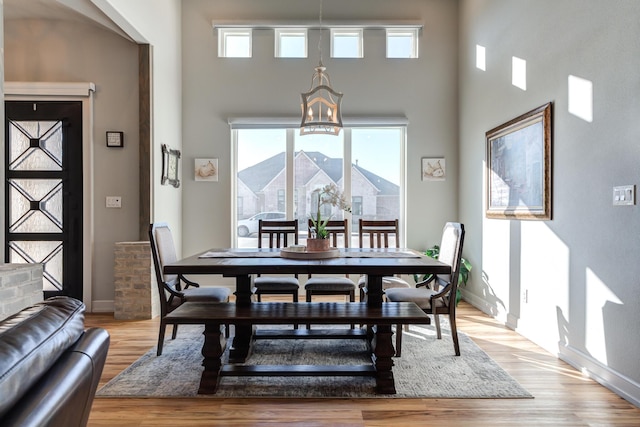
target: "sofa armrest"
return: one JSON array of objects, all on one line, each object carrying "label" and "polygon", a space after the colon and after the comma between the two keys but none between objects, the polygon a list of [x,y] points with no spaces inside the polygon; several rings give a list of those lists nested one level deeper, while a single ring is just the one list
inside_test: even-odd
[{"label": "sofa armrest", "polygon": [[106,359],[110,340],[108,332],[101,328],[91,328],[86,331],[77,342],[62,355],[51,368],[0,421],[1,425],[20,426],[46,426],[65,427],[86,426],[91,407],[99,381]]}]

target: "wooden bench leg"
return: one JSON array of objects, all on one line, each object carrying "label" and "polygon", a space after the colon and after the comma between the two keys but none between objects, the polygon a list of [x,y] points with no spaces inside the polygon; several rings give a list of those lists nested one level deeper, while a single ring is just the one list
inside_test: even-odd
[{"label": "wooden bench leg", "polygon": [[392,358],[395,354],[392,339],[392,331],[390,325],[377,325],[374,339],[372,343],[373,357],[374,363],[376,370],[376,394],[396,394],[395,384],[392,369],[394,363]]},{"label": "wooden bench leg", "polygon": [[226,340],[221,330],[221,324],[217,323],[205,323],[204,342],[202,350],[202,354],[204,358],[202,364],[204,368],[201,378],[198,394],[214,394],[217,390],[220,376],[220,372],[222,365],[222,356],[224,352],[226,344]]}]

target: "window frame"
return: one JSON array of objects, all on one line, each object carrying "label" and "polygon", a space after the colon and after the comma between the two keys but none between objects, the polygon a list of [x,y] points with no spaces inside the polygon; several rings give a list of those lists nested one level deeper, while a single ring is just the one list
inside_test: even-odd
[{"label": "window frame", "polygon": [[[363,28],[352,28],[330,28],[330,54],[331,58],[344,59],[354,58],[359,59],[364,57],[363,50]],[[336,56],[335,52],[336,48],[336,37],[345,37],[349,35],[355,35],[357,38],[357,51],[355,56]]]},{"label": "window frame", "polygon": [[[391,59],[415,59],[419,58],[419,28],[386,28],[385,34],[386,48],[386,58]],[[390,56],[389,42],[392,37],[405,36],[403,35],[407,35],[411,37],[411,56]]]},{"label": "window frame", "polygon": [[[252,58],[252,28],[218,28],[218,57],[223,58]],[[227,42],[228,38],[233,36],[238,37],[243,36],[248,38],[248,55],[230,55],[228,51],[229,47]]]},{"label": "window frame", "polygon": [[[308,30],[305,28],[275,28],[274,31],[274,58],[308,58]],[[292,36],[296,35],[301,35],[304,39],[304,46],[303,51],[300,55],[292,56],[283,56],[282,51],[282,43],[283,37]]]},{"label": "window frame", "polygon": [[[295,134],[299,132],[299,122],[297,118],[268,118],[260,117],[256,118],[242,117],[240,118],[229,118],[232,159],[231,166],[233,176],[231,194],[231,200],[236,201],[238,192],[237,180],[238,168],[238,131],[246,129],[281,129],[286,131],[285,179],[287,183],[285,199],[287,218],[294,218],[298,199],[297,190],[294,185],[293,168],[295,152],[294,140]],[[344,162],[343,171],[351,171],[352,157],[352,147],[351,130],[357,128],[396,128],[400,131],[399,174],[399,235],[402,243],[406,241],[407,204],[407,163],[406,152],[407,148],[408,120],[404,117],[362,117],[353,119],[343,127],[344,135]],[[232,222],[230,226],[231,245],[238,248],[237,221],[237,208],[235,203],[230,203]],[[351,174],[344,173],[344,194],[347,200],[352,200],[351,189]],[[345,213],[345,217],[351,218],[351,214]],[[358,230],[350,230],[354,232]]]}]

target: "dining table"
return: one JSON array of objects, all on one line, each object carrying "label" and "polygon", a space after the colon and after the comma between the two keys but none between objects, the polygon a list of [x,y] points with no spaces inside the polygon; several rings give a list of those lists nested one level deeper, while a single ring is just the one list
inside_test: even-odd
[{"label": "dining table", "polygon": [[[383,277],[401,274],[451,274],[451,267],[416,250],[404,248],[348,248],[332,249],[330,256],[324,257],[320,254],[292,254],[288,251],[274,248],[218,248],[205,251],[165,265],[164,274],[197,275],[218,275],[235,278],[235,304],[238,309],[264,303],[255,303],[252,294],[252,279],[258,275],[366,275],[366,303],[345,303],[346,304],[358,304],[366,310],[378,313],[376,318],[381,319],[381,309],[384,303]],[[229,363],[244,363],[250,355],[255,329],[254,325],[245,322],[235,325],[235,333],[229,351]],[[379,322],[375,325],[371,325],[372,319],[362,318],[360,323],[364,324],[375,330],[375,346],[389,373],[393,364],[389,356],[394,354],[392,339],[392,326],[390,322]],[[317,303],[298,302],[299,307],[310,307]],[[416,313],[423,314],[416,306],[410,308],[415,319]],[[282,324],[289,324],[283,317]]]}]

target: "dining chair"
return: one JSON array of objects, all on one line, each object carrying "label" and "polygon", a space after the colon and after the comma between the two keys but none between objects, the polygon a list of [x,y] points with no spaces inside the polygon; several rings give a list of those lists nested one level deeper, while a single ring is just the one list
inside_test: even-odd
[{"label": "dining chair", "polygon": [[[312,295],[343,295],[349,298],[349,302],[354,302],[356,285],[348,276],[342,277],[313,277],[310,275],[305,285],[306,297],[306,302],[312,302]],[[330,243],[331,247],[339,247],[340,236],[344,241],[344,247],[348,249],[349,245],[350,235],[348,229],[348,219],[342,220],[329,220],[325,227],[329,234]],[[308,223],[309,231],[308,236],[311,237],[311,230],[313,223],[310,218]]]},{"label": "dining chair", "polygon": [[[293,239],[292,244],[298,244],[298,224],[297,220],[283,220],[271,221],[260,219],[258,226],[258,247],[263,248],[263,238],[267,240],[269,248],[283,248],[289,246],[291,234]],[[298,302],[298,296],[299,284],[297,276],[293,277],[281,277],[259,276],[254,279],[254,293],[259,303],[262,299],[262,295],[291,295],[293,302]]]},{"label": "dining chair", "polygon": [[[398,219],[392,220],[369,220],[359,219],[359,229],[358,240],[360,248],[387,248],[392,247],[399,248],[400,246]],[[393,276],[385,276],[383,279],[383,290],[398,287],[410,287],[409,283],[399,277]],[[361,276],[358,282],[359,292],[361,302],[366,298],[366,288],[367,287],[366,276]]]},{"label": "dining chair", "polygon": [[[385,291],[387,300],[393,302],[415,302],[425,313],[433,315],[438,339],[442,338],[439,315],[448,315],[453,343],[456,356],[460,356],[460,350],[455,317],[456,313],[456,297],[465,232],[464,225],[460,223],[447,222],[443,230],[438,260],[451,266],[451,274],[441,275],[433,275],[425,281],[417,283],[415,288],[393,288]],[[396,327],[396,356],[401,355],[401,343],[402,327]]]},{"label": "dining chair", "polygon": [[[229,302],[230,289],[224,287],[201,286],[197,283],[189,280],[182,275],[168,275],[163,273],[164,265],[177,261],[177,256],[171,231],[167,223],[158,222],[150,224],[149,229],[150,244],[160,303],[160,325],[157,352],[157,357],[162,354],[164,340],[166,328],[166,316],[186,301],[207,302]],[[173,324],[172,339],[176,339],[178,324]],[[228,336],[228,325],[226,328]]]}]

